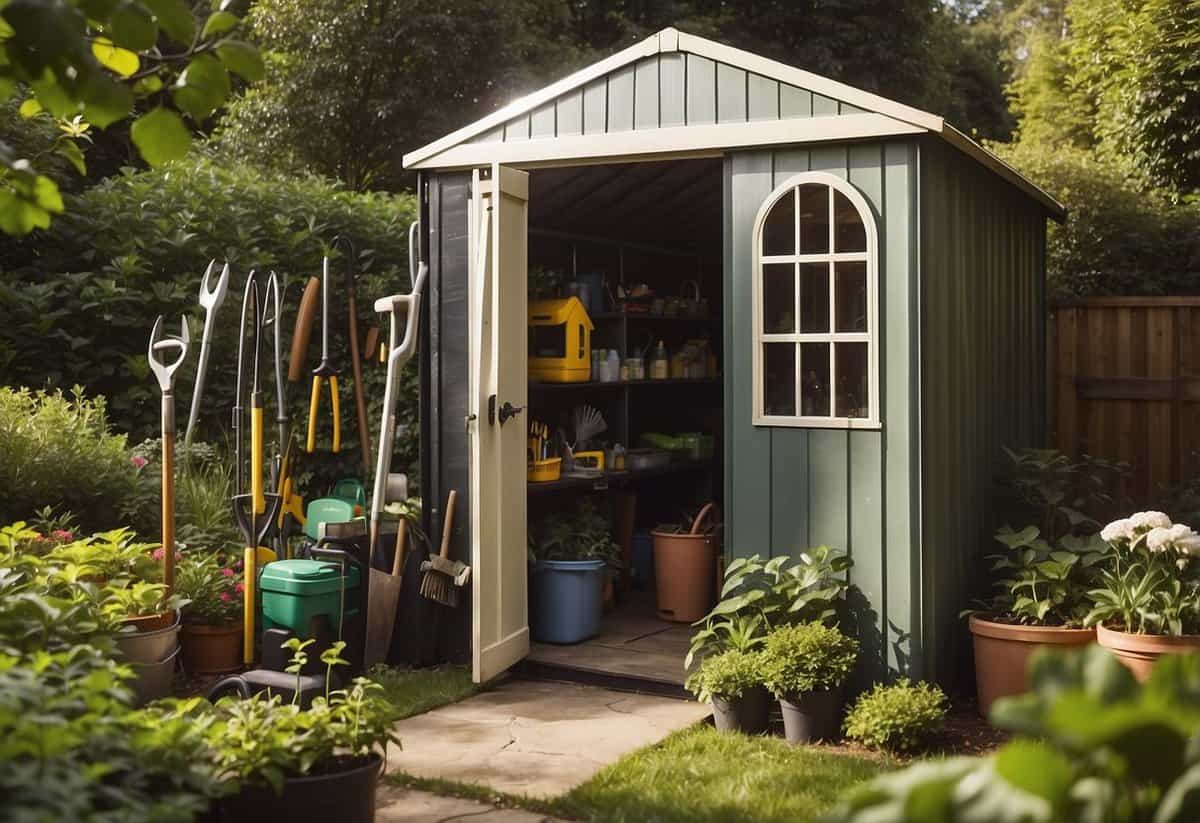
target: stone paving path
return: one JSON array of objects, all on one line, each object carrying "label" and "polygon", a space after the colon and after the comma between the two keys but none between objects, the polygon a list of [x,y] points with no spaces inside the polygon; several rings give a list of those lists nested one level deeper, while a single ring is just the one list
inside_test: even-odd
[{"label": "stone paving path", "polygon": [[[470,698],[399,722],[397,731],[403,742],[404,751],[391,747],[388,753],[388,769],[426,778],[437,778],[485,786],[504,793],[540,797],[556,797],[591,778],[598,770],[634,750],[658,742],[672,732],[698,723],[711,712],[706,705],[675,699],[617,692],[595,687],[553,682],[509,681]],[[510,819],[517,823],[541,819],[536,816]],[[410,818],[381,818],[385,820],[406,820]],[[511,818],[486,818],[505,821]]]},{"label": "stone paving path", "polygon": [[391,786],[383,786],[377,791],[376,823],[563,823],[558,819],[516,809],[502,809],[467,799],[446,797],[422,791]]}]

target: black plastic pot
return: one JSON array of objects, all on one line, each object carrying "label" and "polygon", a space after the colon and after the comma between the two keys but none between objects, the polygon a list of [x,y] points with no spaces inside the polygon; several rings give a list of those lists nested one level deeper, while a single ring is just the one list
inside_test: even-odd
[{"label": "black plastic pot", "polygon": [[829,690],[803,693],[780,699],[786,740],[792,744],[804,744],[819,740],[832,740],[838,736],[841,710],[843,699],[843,688],[839,686]]},{"label": "black plastic pot", "polygon": [[765,687],[759,686],[745,692],[738,698],[730,700],[714,697],[712,701],[715,728],[721,732],[740,732],[753,735],[765,733],[768,729],[771,704],[771,697]]},{"label": "black plastic pot", "polygon": [[285,779],[282,795],[277,794],[269,787],[255,786],[220,801],[216,819],[225,823],[260,823],[264,821],[285,821],[289,823],[373,823],[375,815],[375,793],[383,759],[376,753],[344,771],[312,776]]}]

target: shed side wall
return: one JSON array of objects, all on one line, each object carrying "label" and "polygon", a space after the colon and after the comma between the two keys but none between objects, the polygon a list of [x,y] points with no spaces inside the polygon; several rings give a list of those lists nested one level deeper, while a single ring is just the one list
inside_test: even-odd
[{"label": "shed side wall", "polygon": [[922,632],[932,675],[946,684],[966,686],[971,676],[968,632],[958,613],[987,589],[983,557],[990,552],[996,517],[994,504],[996,476],[1003,466],[1003,446],[1041,445],[1045,434],[1045,215],[1038,206],[998,177],[939,141],[924,138],[920,143],[920,283],[921,473],[923,480],[920,529],[924,555]]},{"label": "shed side wall", "polygon": [[[917,479],[915,398],[910,389],[916,377],[913,275],[916,261],[916,146],[909,141],[831,147],[733,153],[726,161],[726,294],[725,343],[727,548],[730,557],[794,555],[808,547],[825,544],[848,552],[855,562],[851,578],[856,590],[858,633],[862,646],[860,679],[879,678],[891,672],[922,676],[921,655],[913,630],[917,604],[914,593],[915,515]],[[794,174],[809,170],[829,172],[849,180],[870,202],[879,230],[880,378],[883,430],[859,431],[758,427],[752,426],[752,327],[753,225],[757,212],[772,189]]]}]

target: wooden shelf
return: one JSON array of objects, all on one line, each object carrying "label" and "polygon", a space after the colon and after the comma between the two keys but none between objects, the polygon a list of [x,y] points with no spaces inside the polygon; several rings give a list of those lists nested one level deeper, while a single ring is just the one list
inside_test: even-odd
[{"label": "wooden shelf", "polygon": [[559,383],[531,381],[528,385],[530,390],[556,390],[612,388],[631,386],[658,385],[695,385],[718,384],[723,380],[721,376],[714,377],[650,379],[602,382],[598,381]]},{"label": "wooden shelf", "polygon": [[696,323],[711,323],[715,321],[714,317],[710,315],[699,316],[683,315],[672,315],[632,312],[607,311],[609,312],[600,312],[590,313],[589,317],[594,321],[616,320],[621,319],[655,321],[688,321]]},{"label": "wooden shelf", "polygon": [[646,478],[672,474],[704,471],[713,468],[714,460],[695,460],[687,459],[673,461],[665,465],[648,469],[607,472],[598,477],[564,477],[554,481],[538,483],[527,483],[528,494],[536,494],[560,490],[588,488],[598,491]]}]

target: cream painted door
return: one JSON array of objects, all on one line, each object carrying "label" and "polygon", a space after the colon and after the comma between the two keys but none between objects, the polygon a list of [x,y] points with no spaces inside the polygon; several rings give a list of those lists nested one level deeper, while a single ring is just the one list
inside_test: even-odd
[{"label": "cream painted door", "polygon": [[470,215],[471,281],[471,406],[470,410],[473,610],[472,615],[473,680],[482,684],[502,673],[528,654],[530,642],[527,607],[526,496],[527,392],[527,224],[528,174],[495,164],[474,173]]}]

